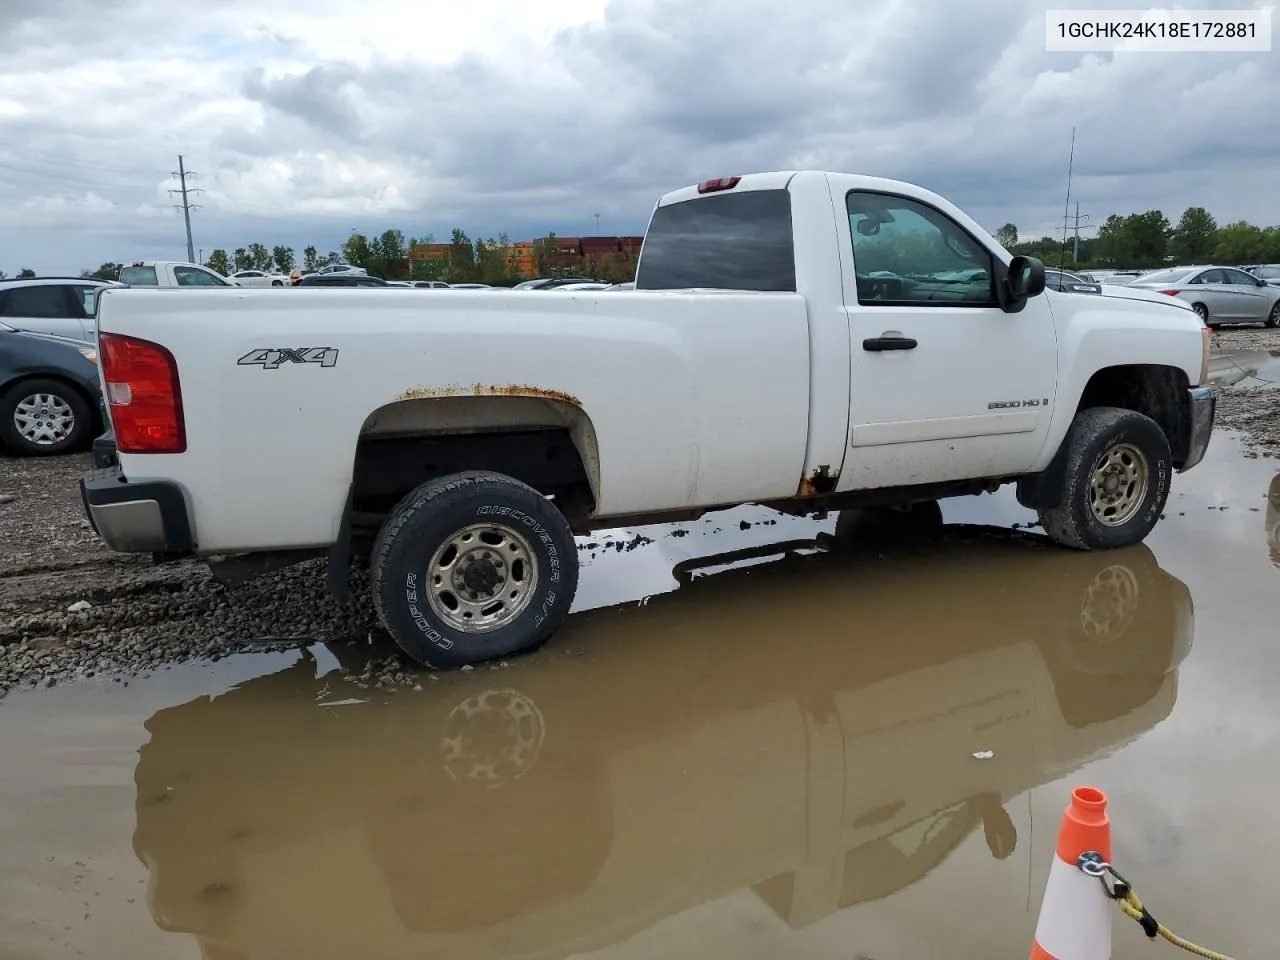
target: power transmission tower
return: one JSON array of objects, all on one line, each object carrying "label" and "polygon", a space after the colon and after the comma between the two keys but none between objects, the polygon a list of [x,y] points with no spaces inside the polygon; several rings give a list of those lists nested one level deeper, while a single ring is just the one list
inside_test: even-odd
[{"label": "power transmission tower", "polygon": [[178,179],[181,187],[167,191],[172,195],[181,195],[181,204],[175,206],[183,211],[185,222],[188,262],[196,262],[191,226],[190,215],[191,209],[198,209],[200,205],[194,205],[189,202],[189,194],[204,192],[197,188],[189,188],[187,184],[188,178],[195,178],[196,174],[185,169],[184,156],[178,155],[178,172],[171,174]]}]

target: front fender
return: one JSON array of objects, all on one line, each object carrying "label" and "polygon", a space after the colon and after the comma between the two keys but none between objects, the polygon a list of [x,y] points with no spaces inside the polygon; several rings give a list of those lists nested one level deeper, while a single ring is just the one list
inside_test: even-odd
[{"label": "front fender", "polygon": [[1193,311],[1171,310],[1162,304],[1131,300],[1112,300],[1080,297],[1076,299],[1059,298],[1054,302],[1055,318],[1059,325],[1058,381],[1061,387],[1051,425],[1036,466],[1045,470],[1060,450],[1089,384],[1100,371],[1122,367],[1161,367],[1181,371],[1189,385],[1199,382],[1204,353],[1203,325]]}]

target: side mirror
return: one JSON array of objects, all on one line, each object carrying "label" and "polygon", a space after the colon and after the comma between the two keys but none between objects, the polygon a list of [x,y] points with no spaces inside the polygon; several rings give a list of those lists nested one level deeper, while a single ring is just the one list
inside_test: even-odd
[{"label": "side mirror", "polygon": [[1016,256],[1009,263],[1006,276],[1003,282],[1005,306],[1007,308],[1020,306],[1022,302],[1043,292],[1046,285],[1046,276],[1043,262],[1034,257]]},{"label": "side mirror", "polygon": [[865,219],[858,222],[857,227],[858,232],[864,236],[874,236],[878,234],[880,230],[880,223],[872,219]]},{"label": "side mirror", "polygon": [[1261,278],[1256,278],[1256,285],[1260,287],[1266,286],[1268,285],[1266,280]]}]

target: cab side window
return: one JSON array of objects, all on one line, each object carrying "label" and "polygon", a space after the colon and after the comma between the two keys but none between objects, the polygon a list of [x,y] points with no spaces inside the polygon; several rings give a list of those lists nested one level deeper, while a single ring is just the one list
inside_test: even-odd
[{"label": "cab side window", "polygon": [[959,306],[986,307],[999,305],[995,295],[993,258],[990,252],[961,226],[939,210],[918,201],[894,195],[852,190],[845,198],[852,240],[858,299],[861,305],[926,307],[931,306]]},{"label": "cab side window", "polygon": [[176,266],[173,271],[178,286],[223,286],[212,274],[196,268],[180,266]]}]

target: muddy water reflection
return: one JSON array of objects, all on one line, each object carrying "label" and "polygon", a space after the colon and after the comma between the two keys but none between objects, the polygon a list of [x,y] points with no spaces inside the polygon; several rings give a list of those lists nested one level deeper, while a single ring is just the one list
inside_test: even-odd
[{"label": "muddy water reflection", "polygon": [[1269,485],[1265,518],[1267,543],[1271,562],[1280,567],[1280,473],[1276,474]]},{"label": "muddy water reflection", "polygon": [[1280,352],[1261,350],[1245,350],[1210,358],[1209,380],[1216,386],[1253,387],[1274,387],[1280,380]]},{"label": "muddy water reflection", "polygon": [[913,884],[980,828],[994,857],[1006,858],[1020,842],[1004,803],[1140,735],[1167,716],[1176,700],[1176,666],[1190,649],[1193,617],[1189,592],[1143,547],[1096,555],[1048,548],[1036,537],[989,528],[949,527],[943,540],[876,553],[818,552],[698,579],[643,606],[595,611],[570,621],[582,657],[535,656],[508,670],[449,675],[419,691],[351,704],[351,688],[306,660],[211,699],[202,698],[154,714],[137,769],[136,852],[149,869],[149,904],[158,925],[198,936],[208,958],[352,957],[557,958],[614,944],[666,916],[747,887],[793,928]]}]

